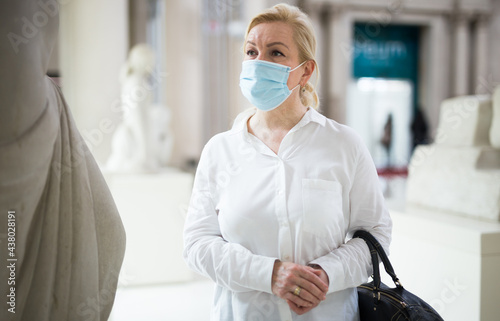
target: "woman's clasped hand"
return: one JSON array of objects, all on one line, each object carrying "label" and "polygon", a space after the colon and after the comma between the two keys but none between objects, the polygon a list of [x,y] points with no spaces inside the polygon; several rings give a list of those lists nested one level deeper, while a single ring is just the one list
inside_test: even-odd
[{"label": "woman's clasped hand", "polygon": [[326,297],[329,282],[327,274],[319,267],[315,268],[301,265],[290,262],[283,262],[276,260],[274,266],[272,277],[272,293],[285,300],[286,300],[291,309],[296,313],[300,315],[305,313],[311,310],[320,304]]}]

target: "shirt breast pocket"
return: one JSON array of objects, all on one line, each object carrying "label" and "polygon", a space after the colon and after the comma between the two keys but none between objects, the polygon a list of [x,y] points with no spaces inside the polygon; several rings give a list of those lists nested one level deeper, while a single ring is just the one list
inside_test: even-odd
[{"label": "shirt breast pocket", "polygon": [[307,232],[312,233],[322,237],[327,236],[334,236],[342,231],[343,212],[342,211],[342,187],[340,183],[336,181],[331,181],[319,179],[302,179],[303,207],[303,230]]}]

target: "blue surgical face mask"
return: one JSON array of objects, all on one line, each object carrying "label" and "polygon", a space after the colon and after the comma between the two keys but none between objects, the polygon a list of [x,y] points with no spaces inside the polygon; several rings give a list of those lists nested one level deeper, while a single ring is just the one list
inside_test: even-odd
[{"label": "blue surgical face mask", "polygon": [[291,94],[293,90],[299,86],[299,84],[291,90],[288,88],[287,83],[290,72],[294,71],[305,63],[305,61],[293,69],[287,66],[262,60],[247,60],[242,63],[242,70],[240,76],[240,87],[243,94],[251,103],[259,109],[265,111],[269,111],[274,109],[283,103]]}]

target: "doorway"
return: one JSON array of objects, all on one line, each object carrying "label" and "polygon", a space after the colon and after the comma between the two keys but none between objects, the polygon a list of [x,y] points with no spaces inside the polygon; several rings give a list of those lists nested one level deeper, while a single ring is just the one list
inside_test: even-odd
[{"label": "doorway", "polygon": [[413,140],[411,128],[412,121],[417,112],[418,107],[418,63],[420,27],[404,25],[388,25],[384,27],[375,27],[368,23],[355,23],[353,36],[354,50],[352,76],[347,91],[347,105],[346,122],[360,134],[368,148],[374,160],[376,166],[380,169],[402,169],[407,167],[412,152]]},{"label": "doorway", "polygon": [[411,81],[382,78],[374,78],[364,77],[352,80],[348,87],[347,97],[348,101],[347,117],[348,125],[356,130],[367,146],[377,168],[394,169],[407,167],[408,159],[411,152],[411,133],[409,129],[411,125],[413,87]]}]

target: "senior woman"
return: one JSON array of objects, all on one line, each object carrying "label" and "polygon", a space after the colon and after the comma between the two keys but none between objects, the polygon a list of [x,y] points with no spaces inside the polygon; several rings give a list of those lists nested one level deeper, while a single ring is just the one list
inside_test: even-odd
[{"label": "senior woman", "polygon": [[214,280],[216,284],[211,320],[340,320],[351,321],[359,319],[356,286],[366,281],[371,271],[368,248],[361,239],[351,239],[352,234],[359,229],[370,231],[387,248],[390,242],[391,221],[378,185],[377,174],[370,156],[360,139],[351,129],[325,117],[318,112],[318,97],[309,79],[317,66],[315,60],[315,36],[308,17],[296,7],[279,4],[254,17],[248,27],[244,47],[245,56],[240,79],[241,92],[255,107],[238,115],[231,130],[214,136],[204,148],[197,171],[184,231],[184,258],[192,269]]}]

